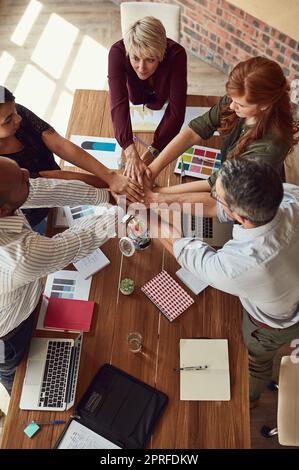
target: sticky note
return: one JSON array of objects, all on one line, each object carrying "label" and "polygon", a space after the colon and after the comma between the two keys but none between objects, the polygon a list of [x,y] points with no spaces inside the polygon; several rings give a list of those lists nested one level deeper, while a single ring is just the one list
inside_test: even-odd
[{"label": "sticky note", "polygon": [[30,422],[27,427],[24,429],[24,433],[30,438],[32,438],[40,428],[40,426],[34,422]]}]

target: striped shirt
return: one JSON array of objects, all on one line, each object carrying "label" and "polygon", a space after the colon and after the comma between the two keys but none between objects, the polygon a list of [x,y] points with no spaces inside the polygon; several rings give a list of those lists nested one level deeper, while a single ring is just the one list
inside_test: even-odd
[{"label": "striped shirt", "polygon": [[[115,208],[107,209],[102,215],[87,217],[67,230],[51,238],[40,235],[32,230],[25,217],[19,209],[15,211],[14,215],[0,218],[0,339],[16,327],[30,315],[38,303],[42,290],[42,278],[48,274],[62,269],[70,263],[75,262],[91,253],[108,239],[114,233],[115,219]],[[109,200],[109,192],[104,189],[96,189],[80,181],[70,181],[38,178],[30,180],[30,186],[28,198],[22,207],[27,208],[45,207],[70,206],[84,203],[94,205],[107,204]]]}]

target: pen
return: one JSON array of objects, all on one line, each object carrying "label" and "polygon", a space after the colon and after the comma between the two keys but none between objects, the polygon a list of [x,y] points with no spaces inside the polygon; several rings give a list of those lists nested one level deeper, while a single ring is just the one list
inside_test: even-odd
[{"label": "pen", "polygon": [[208,365],[202,365],[204,366],[198,365],[200,366],[190,366],[186,367],[174,368],[174,371],[181,371],[198,370],[204,370],[208,368]]},{"label": "pen", "polygon": [[138,142],[142,145],[147,148],[150,146],[141,139],[135,135],[134,134],[133,139],[134,141]]},{"label": "pen", "polygon": [[185,169],[183,156],[181,156],[181,177],[182,179],[185,175]]},{"label": "pen", "polygon": [[66,424],[66,421],[62,420],[54,420],[52,421],[45,422],[41,421],[32,421],[32,423],[34,423],[38,425],[53,425]]}]

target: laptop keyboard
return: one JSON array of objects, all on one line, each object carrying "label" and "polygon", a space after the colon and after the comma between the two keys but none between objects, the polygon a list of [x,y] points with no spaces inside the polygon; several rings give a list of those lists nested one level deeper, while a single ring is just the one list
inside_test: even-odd
[{"label": "laptop keyboard", "polygon": [[63,407],[65,399],[65,394],[67,383],[68,372],[70,361],[70,357],[72,349],[72,344],[69,342],[53,341],[49,341],[45,367],[41,391],[39,401],[39,407],[52,407],[54,408]]},{"label": "laptop keyboard", "polygon": [[191,221],[191,230],[195,237],[197,236],[201,236],[200,224],[202,221],[202,238],[213,238],[213,219],[209,217],[199,218],[198,218],[193,215],[192,214]]}]

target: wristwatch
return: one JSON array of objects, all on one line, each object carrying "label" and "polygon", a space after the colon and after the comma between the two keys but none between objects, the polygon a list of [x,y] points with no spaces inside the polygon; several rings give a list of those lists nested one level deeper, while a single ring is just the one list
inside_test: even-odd
[{"label": "wristwatch", "polygon": [[158,149],[155,148],[150,145],[149,144],[148,149],[152,155],[154,159],[155,158],[158,157],[159,153],[160,153]]}]

